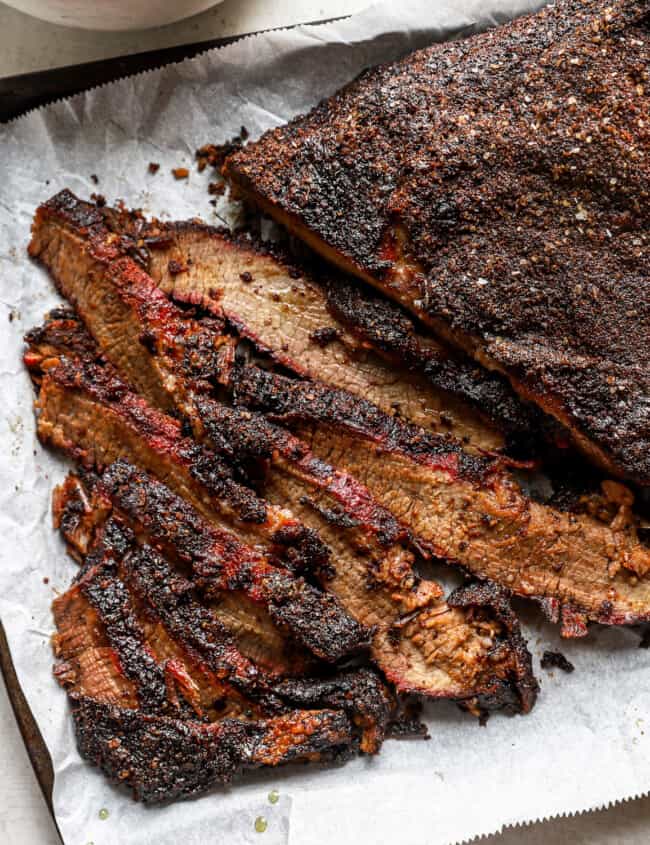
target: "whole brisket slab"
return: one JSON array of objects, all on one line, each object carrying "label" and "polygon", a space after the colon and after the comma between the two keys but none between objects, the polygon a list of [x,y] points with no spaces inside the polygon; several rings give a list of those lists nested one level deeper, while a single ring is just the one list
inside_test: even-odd
[{"label": "whole brisket slab", "polygon": [[648,220],[650,212],[650,84],[650,8],[647,0],[560,0],[538,14],[466,40],[433,46],[396,63],[371,70],[308,114],[272,132],[227,160],[224,170],[239,192],[286,225],[334,263],[376,285],[486,367],[506,374],[518,392],[564,423],[585,453],[600,466],[645,485],[650,484],[650,274]]}]

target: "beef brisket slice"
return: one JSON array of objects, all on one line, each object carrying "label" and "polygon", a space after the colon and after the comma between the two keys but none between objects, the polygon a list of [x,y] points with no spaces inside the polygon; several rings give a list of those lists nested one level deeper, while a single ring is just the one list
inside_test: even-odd
[{"label": "beef brisket slice", "polygon": [[650,322],[648,218],[650,207],[648,68],[650,55],[647,0],[562,0],[531,16],[466,40],[437,45],[366,73],[307,115],[273,131],[226,161],[226,173],[240,191],[345,270],[356,273],[405,305],[444,337],[469,352],[483,365],[506,373],[517,391],[565,424],[586,454],[606,469],[646,485],[650,482]]},{"label": "beef brisket slice", "polygon": [[[195,506],[206,519],[222,528],[224,517],[240,536],[255,540],[266,539],[269,545],[286,552],[285,544],[306,539],[312,544],[313,534],[285,512],[267,504],[248,489],[236,483],[226,465],[214,455],[181,435],[180,426],[176,421],[152,409],[121,382],[110,368],[85,361],[53,358],[42,381],[37,405],[39,437],[45,442],[68,453],[86,466],[100,468],[122,457],[141,466]],[[249,578],[237,584],[245,597],[258,602],[276,621],[290,630],[293,637],[320,656],[331,660],[362,647],[369,634],[344,611],[332,595],[318,591],[285,568],[260,566],[248,569]],[[32,347],[30,359],[33,367],[40,356]],[[249,534],[248,525],[258,529]],[[250,560],[255,560],[255,553],[251,551]]]},{"label": "beef brisket slice", "polygon": [[534,701],[531,663],[514,617],[506,627],[490,602],[469,612],[445,603],[438,583],[420,580],[413,567],[413,556],[405,547],[410,538],[400,523],[356,479],[315,457],[304,443],[260,415],[227,407],[209,398],[198,397],[195,404],[207,437],[228,445],[236,454],[267,462],[267,472],[260,484],[265,496],[272,502],[284,502],[307,524],[316,529],[333,551],[330,567],[322,575],[324,583],[358,621],[374,631],[370,656],[399,691],[462,699],[481,697],[511,708],[527,710]]},{"label": "beef brisket slice", "polygon": [[476,576],[500,583],[516,594],[540,599],[557,615],[562,607],[565,634],[587,633],[583,622],[590,620],[613,624],[629,624],[650,618],[650,549],[639,541],[627,502],[609,525],[585,514],[561,511],[530,500],[497,461],[467,455],[458,446],[397,419],[385,416],[375,407],[341,391],[314,382],[305,383],[250,367],[239,370],[234,391],[239,403],[265,411],[270,417],[294,428],[315,454],[330,464],[350,472],[425,545],[437,555],[458,564]]},{"label": "beef brisket slice", "polygon": [[[200,323],[185,319],[160,291],[184,303],[197,304],[230,323],[240,334],[298,373],[318,377],[378,403],[386,412],[402,414],[435,431],[452,431],[484,449],[498,449],[504,444],[497,430],[482,418],[493,410],[509,430],[528,427],[525,413],[496,377],[478,376],[476,368],[454,362],[439,343],[410,331],[411,338],[392,337],[392,363],[402,359],[398,372],[383,360],[388,350],[370,351],[371,340],[367,325],[347,326],[332,306],[334,286],[324,284],[276,250],[271,251],[245,235],[234,237],[195,222],[171,224],[152,223],[112,209],[94,207],[64,190],[36,210],[29,252],[49,269],[60,291],[75,307],[99,346],[112,362],[152,403],[166,410],[182,402],[185,395],[171,372],[181,366],[185,381],[198,388],[214,379],[219,367],[219,353],[223,340],[218,333],[207,333]],[[385,302],[393,317],[393,337],[400,309]],[[150,278],[134,259],[146,260]],[[410,358],[403,357],[406,342],[412,347]],[[352,311],[339,301],[348,322]],[[484,401],[496,391],[499,403]]]},{"label": "beef brisket slice", "polygon": [[[157,801],[200,793],[217,784],[228,783],[245,768],[276,765],[303,760],[329,759],[347,754],[354,745],[352,725],[343,708],[319,710],[292,710],[270,717],[254,716],[253,705],[237,719],[229,714],[227,702],[223,702],[223,713],[210,722],[204,713],[192,715],[182,694],[188,695],[194,681],[177,659],[155,659],[157,644],[147,637],[134,618],[127,589],[108,567],[99,571],[90,567],[81,582],[55,601],[54,610],[58,631],[53,640],[58,660],[54,673],[70,695],[79,748],[83,756],[100,767],[113,781],[129,786],[138,800]],[[115,586],[119,584],[119,597],[116,602]],[[223,686],[216,681],[217,692],[222,692]]]},{"label": "beef brisket slice", "polygon": [[[449,432],[487,450],[503,446],[498,430],[485,419],[494,419],[511,434],[531,426],[519,401],[494,377],[451,358],[445,347],[419,332],[394,304],[383,301],[381,334],[370,326],[378,320],[377,306],[354,281],[315,274],[270,245],[265,246],[242,234],[235,236],[193,222],[155,226],[162,236],[150,249],[148,271],[160,288],[179,301],[197,304],[223,317],[241,333],[299,375],[315,377],[374,402],[387,413],[398,413],[433,431]],[[350,288],[355,297],[352,307],[342,290]],[[180,273],[171,273],[170,268],[183,267]],[[391,332],[385,329],[390,320]],[[499,398],[491,403],[487,397]]]}]

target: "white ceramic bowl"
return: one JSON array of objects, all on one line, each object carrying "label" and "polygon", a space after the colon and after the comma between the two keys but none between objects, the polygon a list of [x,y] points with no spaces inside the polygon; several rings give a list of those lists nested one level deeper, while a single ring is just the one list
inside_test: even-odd
[{"label": "white ceramic bowl", "polygon": [[168,24],[201,12],[223,1],[221,0],[3,0],[10,6],[35,17],[61,25],[86,29],[119,31],[117,30],[143,29]]}]

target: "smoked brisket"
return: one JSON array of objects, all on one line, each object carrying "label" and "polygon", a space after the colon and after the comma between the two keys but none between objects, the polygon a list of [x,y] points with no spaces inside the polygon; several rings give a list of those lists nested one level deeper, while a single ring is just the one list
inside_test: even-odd
[{"label": "smoked brisket", "polygon": [[370,70],[305,116],[272,131],[226,160],[225,173],[240,193],[286,226],[340,268],[367,280],[404,305],[445,339],[473,356],[483,366],[507,375],[515,389],[562,423],[590,459],[611,472],[645,485],[650,484],[650,322],[648,217],[650,205],[648,65],[650,53],[647,0],[559,0],[536,14],[464,40],[434,45],[394,63]]},{"label": "smoked brisket", "polygon": [[248,673],[250,700],[242,696],[241,678],[235,678],[222,659],[228,639],[212,611],[200,604],[190,583],[171,570],[161,556],[148,545],[139,545],[127,525],[111,515],[100,528],[73,587],[54,601],[56,676],[70,696],[80,752],[117,782],[128,785],[138,800],[157,801],[199,793],[214,785],[228,782],[246,768],[307,760],[329,760],[348,756],[359,744],[368,751],[378,751],[392,711],[391,699],[381,683],[369,670],[354,670],[326,679],[291,679],[279,682],[278,692],[259,696],[260,680],[253,665]]}]

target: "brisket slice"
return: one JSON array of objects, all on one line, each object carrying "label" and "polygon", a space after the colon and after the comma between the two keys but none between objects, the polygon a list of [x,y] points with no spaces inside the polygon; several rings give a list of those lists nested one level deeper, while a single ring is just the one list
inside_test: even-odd
[{"label": "brisket slice", "polygon": [[[155,801],[196,794],[220,783],[227,783],[244,768],[304,760],[330,759],[348,755],[355,748],[357,731],[347,713],[354,709],[352,693],[344,707],[340,701],[325,709],[298,709],[287,704],[280,713],[266,713],[253,702],[246,703],[231,689],[224,700],[225,685],[212,670],[208,653],[201,653],[201,660],[168,637],[163,649],[150,619],[140,623],[129,580],[119,576],[120,569],[138,570],[142,559],[129,550],[123,558],[113,542],[100,540],[89,556],[77,584],[53,603],[58,632],[54,637],[56,677],[69,693],[81,755],[98,765],[112,780],[129,786],[138,800]],[[339,681],[338,691],[360,692],[361,707],[357,717],[363,732],[373,713],[385,719],[368,727],[371,744],[382,741],[388,700],[366,672],[349,673]],[[317,681],[310,692],[307,681],[296,681],[300,706],[312,707],[316,699],[335,699],[336,678],[323,690],[323,681]],[[206,623],[205,615],[193,620],[186,590],[176,597],[176,607],[185,609],[184,623],[191,627]],[[214,696],[205,712],[198,703],[203,695]],[[172,592],[173,583],[161,582],[156,588]],[[291,698],[289,686],[284,691],[286,700]],[[367,705],[374,695],[374,711]],[[152,550],[141,549],[147,557]]]},{"label": "brisket slice", "polygon": [[[48,268],[60,292],[73,306],[86,325],[96,344],[122,375],[154,405],[164,410],[172,410],[183,398],[182,387],[198,389],[210,382],[218,371],[224,338],[220,321],[209,319],[203,322],[183,320],[181,313],[153,283],[151,279],[129,255],[131,241],[107,231],[101,211],[88,203],[82,203],[68,191],[63,191],[37,209],[29,252]],[[172,371],[175,366],[181,367],[184,375],[183,386],[175,382]],[[157,355],[146,355],[146,350],[155,348]]]},{"label": "brisket slice", "polygon": [[224,171],[239,191],[340,267],[372,283],[413,311],[442,337],[468,352],[487,368],[505,373],[517,391],[563,423],[590,459],[614,473],[646,485],[650,483],[650,324],[648,216],[650,212],[649,102],[646,75],[650,54],[647,0],[559,0],[537,14],[465,40],[435,45],[397,62],[370,70],[305,116],[273,131],[227,160]]},{"label": "brisket slice", "polygon": [[[185,397],[172,373],[180,365],[185,382],[198,389],[213,381],[227,347],[217,329],[224,316],[239,333],[273,355],[277,361],[303,375],[316,376],[378,403],[388,413],[398,412],[433,430],[453,432],[488,450],[502,447],[502,436],[465,403],[454,397],[453,378],[446,378],[448,392],[439,394],[431,385],[430,375],[411,361],[397,373],[331,312],[326,289],[307,273],[243,236],[235,238],[200,224],[149,224],[133,215],[87,204],[64,190],[36,210],[29,249],[50,271],[59,290],[75,307],[100,348],[150,402],[166,410],[178,405]],[[162,291],[185,303],[199,304],[217,316],[213,320],[186,321]],[[440,357],[444,349],[428,339],[420,338],[426,360]],[[459,374],[459,392],[472,379],[465,373]],[[135,261],[147,262],[151,277]]]},{"label": "brisket slice", "polygon": [[[257,415],[230,408],[198,394],[191,397],[197,432],[229,459],[264,465],[263,493],[274,502],[291,507],[293,513],[325,539],[334,554],[324,571],[331,574],[323,583],[360,624],[375,631],[372,641],[372,657],[400,691],[416,691],[430,696],[457,698],[475,709],[477,701],[528,711],[534,701],[535,687],[529,657],[516,625],[490,599],[484,608],[452,608],[442,601],[440,587],[433,582],[421,582],[412,568],[412,556],[400,545],[408,540],[407,532],[353,478],[314,458],[297,439]],[[215,579],[214,566],[204,548],[211,552],[216,540],[199,515],[165,488],[119,461],[105,472],[102,483],[113,503],[140,524],[153,541],[186,560],[191,557],[196,577],[205,583]],[[40,331],[39,355],[64,350],[65,334],[59,330],[56,318]],[[70,339],[70,347],[85,346],[80,340]],[[236,573],[245,575],[246,570],[238,560]],[[72,334],[84,333],[78,326],[69,328]],[[182,380],[182,367],[174,377],[179,384]],[[308,616],[306,602],[299,610]]]},{"label": "brisket slice", "polygon": [[263,245],[247,234],[234,235],[193,222],[151,225],[161,236],[149,249],[148,272],[157,284],[176,301],[196,304],[227,320],[237,331],[299,375],[316,378],[374,402],[387,413],[396,413],[438,433],[450,432],[486,450],[501,449],[503,442],[492,420],[512,438],[529,437],[534,421],[506,382],[471,363],[452,357],[442,344],[418,330],[412,321],[394,303],[369,296],[354,280],[308,269],[271,244]]},{"label": "brisket slice", "polygon": [[629,504],[634,498],[620,485],[613,485],[623,493],[611,524],[605,524],[586,514],[565,512],[529,500],[512,477],[505,473],[497,460],[467,455],[456,445],[380,412],[376,407],[349,394],[314,382],[302,382],[251,367],[236,369],[233,374],[236,401],[249,408],[262,410],[270,417],[295,429],[317,457],[351,473],[433,553],[462,567],[475,576],[501,584],[516,594],[541,600],[548,613],[556,619],[561,615],[564,635],[583,635],[588,620],[610,624],[631,624],[650,618],[650,549],[639,541]]},{"label": "brisket slice", "polygon": [[[274,508],[234,481],[224,462],[180,433],[180,424],[151,408],[118,379],[111,368],[86,361],[43,357],[33,345],[26,355],[33,368],[40,361],[46,372],[42,379],[37,405],[39,436],[43,442],[63,450],[85,466],[101,468],[121,457],[127,458],[161,480],[194,506],[203,517],[212,522],[227,536],[222,520],[239,530],[250,525],[256,528],[253,538],[267,540],[270,546],[286,555],[292,550],[285,545],[296,541],[304,559],[315,545],[317,561],[322,561],[323,547],[319,539],[285,511]],[[331,594],[321,592],[284,567],[262,560],[254,549],[246,559],[246,546],[241,542],[240,562],[247,560],[246,577],[237,585],[244,597],[260,605],[275,623],[286,626],[296,640],[321,657],[332,661],[365,645],[370,634],[350,617]]]},{"label": "brisket slice", "polygon": [[[360,729],[360,749],[373,753],[378,750],[394,712],[394,700],[375,672],[368,669],[351,670],[334,675],[278,678],[262,669],[239,652],[233,639],[210,607],[204,604],[195,584],[169,565],[167,560],[132,529],[139,529],[140,523],[127,520],[123,511],[112,509],[107,503],[103,478],[84,490],[84,498],[105,515],[96,522],[94,545],[82,561],[82,569],[76,581],[82,597],[92,606],[119,658],[122,673],[136,682],[141,709],[155,712],[188,704],[192,709],[191,716],[211,719],[231,714],[250,717],[284,712],[297,706],[342,709]],[[65,511],[75,508],[81,484],[77,478],[73,484],[65,484],[56,499]],[[59,520],[61,531],[69,542],[64,519]]]},{"label": "brisket slice", "polygon": [[195,408],[209,442],[229,452],[266,463],[266,472],[258,483],[269,501],[283,502],[308,525],[315,527],[333,551],[330,568],[321,576],[325,584],[357,620],[374,631],[371,657],[400,692],[417,692],[428,696],[479,700],[479,707],[489,701],[492,707],[502,706],[526,713],[535,701],[536,686],[532,673],[530,656],[504,595],[495,587],[472,600],[444,599],[438,583],[419,579],[413,567],[413,555],[403,547],[410,539],[403,526],[357,480],[313,455],[306,444],[258,414],[234,409],[206,397],[196,397]]},{"label": "brisket slice", "polygon": [[82,697],[72,699],[72,712],[79,751],[85,759],[98,766],[111,781],[130,787],[135,799],[146,802],[158,802],[200,794],[217,785],[228,784],[245,769],[279,765],[284,763],[341,760],[349,756],[352,739],[349,719],[341,712],[329,710],[296,712],[263,720],[245,721],[229,718],[210,723],[153,715]]}]

